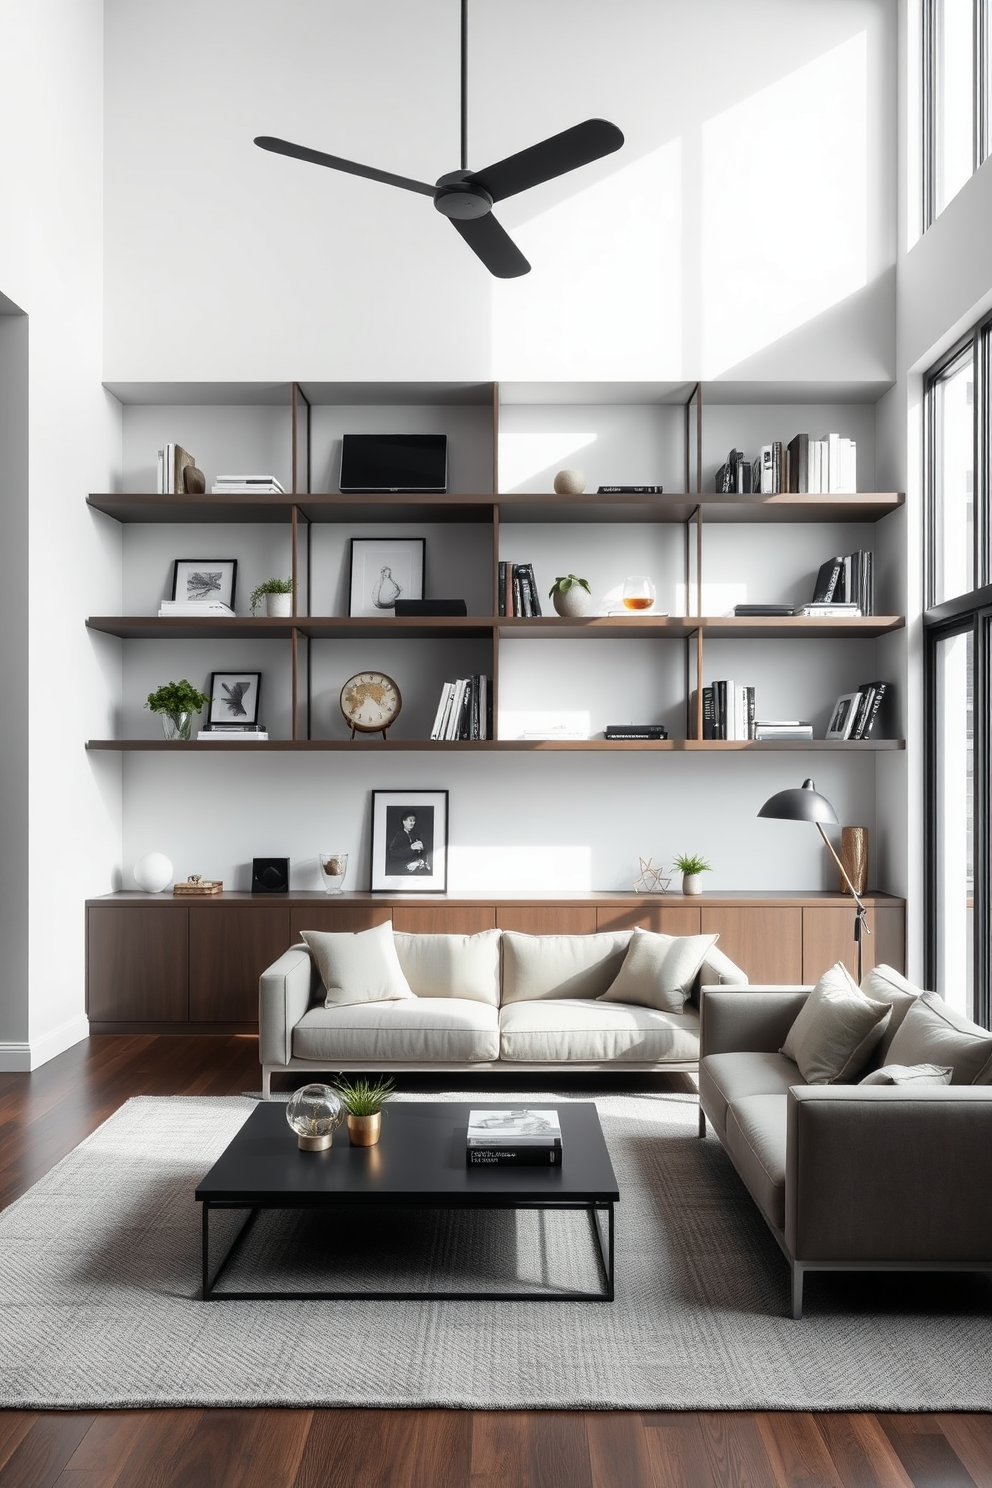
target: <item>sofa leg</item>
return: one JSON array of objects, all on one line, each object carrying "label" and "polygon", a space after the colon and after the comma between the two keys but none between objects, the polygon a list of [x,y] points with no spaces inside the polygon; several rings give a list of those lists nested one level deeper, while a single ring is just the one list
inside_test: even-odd
[{"label": "sofa leg", "polygon": [[705,1139],[706,1133],[706,1118],[702,1108],[700,1105],[698,1115],[698,1136]]},{"label": "sofa leg", "polygon": [[262,1078],[261,1087],[263,1100],[270,1098],[271,1092],[271,1069],[266,1066],[262,1066]]},{"label": "sofa leg", "polygon": [[791,1266],[792,1294],[792,1317],[797,1320],[802,1318],[803,1302],[804,1269],[800,1264],[793,1262]]}]

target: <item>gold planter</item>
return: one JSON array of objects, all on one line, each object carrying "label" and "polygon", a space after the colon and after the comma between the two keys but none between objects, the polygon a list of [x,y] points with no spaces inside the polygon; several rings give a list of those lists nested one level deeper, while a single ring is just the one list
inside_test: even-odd
[{"label": "gold planter", "polygon": [[[857,894],[862,896],[867,885],[869,852],[868,829],[860,826],[846,826],[842,828],[840,858],[844,868]],[[841,876],[841,892],[850,893],[848,885]]]},{"label": "gold planter", "polygon": [[362,1116],[351,1114],[347,1115],[347,1126],[351,1144],[358,1146],[370,1146],[375,1144],[379,1141],[381,1125],[381,1111],[371,1115]]}]

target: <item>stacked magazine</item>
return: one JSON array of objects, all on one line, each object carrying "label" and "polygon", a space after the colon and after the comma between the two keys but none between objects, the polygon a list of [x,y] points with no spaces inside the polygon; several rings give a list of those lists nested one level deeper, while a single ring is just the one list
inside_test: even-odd
[{"label": "stacked magazine", "polygon": [[513,1107],[504,1109],[488,1108],[470,1111],[467,1132],[466,1158],[468,1166],[560,1166],[562,1159],[562,1141],[557,1109]]}]

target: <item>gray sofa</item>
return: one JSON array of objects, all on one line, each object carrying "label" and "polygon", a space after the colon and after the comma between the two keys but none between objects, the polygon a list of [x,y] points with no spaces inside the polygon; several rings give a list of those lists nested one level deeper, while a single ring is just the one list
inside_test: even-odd
[{"label": "gray sofa", "polygon": [[[699,996],[702,985],[746,986],[747,976],[714,946],[715,936],[674,938],[637,930],[585,935],[527,935],[494,929],[474,935],[401,934],[379,925],[367,933],[370,955],[394,948],[404,990],[385,985],[386,996],[357,1000],[360,990],[344,989],[347,1000],[334,1002],[319,968],[322,940],[350,950],[349,937],[323,937],[305,932],[310,943],[292,947],[262,974],[259,986],[260,1053],[263,1095],[270,1094],[272,1074],[284,1071],[546,1071],[552,1068],[696,1071],[699,1051]],[[654,998],[655,976],[641,964],[660,948],[681,961],[682,995]]]},{"label": "gray sofa", "polygon": [[[817,1270],[992,1270],[992,1035],[880,966],[862,984],[870,997],[892,1003],[881,1038],[857,1078],[889,1079],[888,1070],[902,1070],[911,1084],[806,1083],[797,1064],[780,1051],[813,988],[752,986],[730,997],[714,987],[704,989],[701,1010],[699,1085],[701,1138],[709,1121],[790,1264],[792,1280],[792,1316],[802,1316],[804,1273]],[[950,1084],[919,1084],[921,1059],[951,1071]],[[905,1021],[918,1001],[912,1027]]]}]

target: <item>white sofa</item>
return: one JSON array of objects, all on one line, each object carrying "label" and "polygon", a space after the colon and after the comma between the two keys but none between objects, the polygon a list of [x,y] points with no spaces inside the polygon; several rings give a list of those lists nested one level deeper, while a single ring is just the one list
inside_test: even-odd
[{"label": "white sofa", "polygon": [[[699,1056],[699,998],[701,986],[745,986],[748,977],[714,946],[715,936],[675,938],[636,929],[585,935],[530,935],[492,929],[473,935],[396,934],[387,924],[353,936],[304,934],[309,943],[290,947],[260,978],[260,1053],[263,1095],[270,1095],[272,1073],[291,1070],[348,1071],[544,1070],[564,1066],[576,1070],[696,1070]],[[370,937],[368,960],[381,952],[385,936],[396,955],[403,991],[387,986],[387,997],[374,996],[376,988],[333,987],[330,999],[318,967],[322,940],[359,954],[362,935]],[[362,1001],[359,990],[374,994]],[[616,1000],[629,994],[637,1001]]]}]

